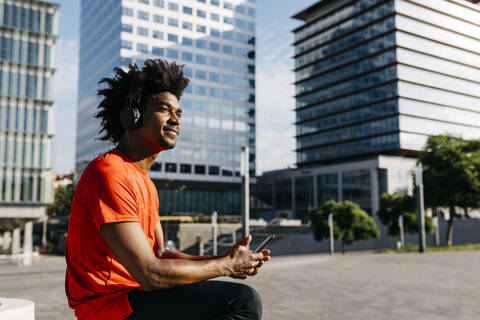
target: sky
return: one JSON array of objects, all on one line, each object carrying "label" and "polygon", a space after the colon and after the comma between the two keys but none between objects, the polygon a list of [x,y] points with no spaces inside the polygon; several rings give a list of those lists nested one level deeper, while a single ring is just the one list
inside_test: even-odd
[{"label": "sky", "polygon": [[[295,120],[294,110],[295,105],[294,94],[294,86],[293,35],[292,30],[301,24],[301,21],[293,20],[291,16],[315,3],[315,0],[257,0],[256,75],[256,128],[257,174],[270,170],[285,168],[295,164],[294,142],[295,128],[293,124]],[[52,145],[52,167],[59,173],[67,173],[75,168],[75,147],[79,41],[80,0],[56,0],[60,5],[59,38],[56,48],[56,68],[54,93],[55,105],[55,134]]]}]

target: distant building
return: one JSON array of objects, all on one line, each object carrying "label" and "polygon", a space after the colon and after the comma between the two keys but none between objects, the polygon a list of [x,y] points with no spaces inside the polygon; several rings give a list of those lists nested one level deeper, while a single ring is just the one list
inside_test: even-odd
[{"label": "distant building", "polygon": [[53,76],[55,71],[53,61],[55,44],[58,32],[58,5],[47,1],[23,0],[0,0],[0,238],[3,231],[16,228],[13,234],[13,247],[19,248],[20,228],[25,225],[25,247],[31,246],[32,220],[45,216],[47,204],[53,201],[53,186],[51,177],[50,148],[54,127],[52,109],[54,103],[52,95]]},{"label": "distant building", "polygon": [[73,169],[72,172],[68,174],[59,174],[55,171],[52,172],[54,189],[56,190],[58,188],[70,186],[74,184],[75,180],[75,172]]},{"label": "distant building", "polygon": [[82,6],[77,139],[76,148],[76,170],[79,176],[88,162],[112,148],[111,144],[98,140],[99,122],[94,117],[99,100],[96,94],[98,81],[112,74],[113,66],[125,66],[134,62],[141,67],[146,58],[162,58],[185,65],[184,72],[191,82],[179,103],[184,110],[182,118],[182,131],[175,149],[162,152],[151,168],[150,176],[154,181],[159,192],[161,213],[210,213],[215,210],[222,214],[240,213],[240,148],[248,145],[250,150],[250,171],[255,172],[255,0],[200,0],[196,1],[132,0],[82,0]]},{"label": "distant building", "polygon": [[464,0],[445,0],[440,1],[417,0],[359,1],[322,0],[292,17],[305,23],[294,30],[295,37],[296,137],[297,169],[265,173],[259,180],[257,201],[260,213],[304,218],[308,208],[321,206],[327,199],[355,201],[372,214],[378,210],[378,200],[383,192],[408,191],[413,186],[409,172],[415,165],[415,156],[424,146],[428,136],[447,133],[468,138],[480,138],[480,7]]}]

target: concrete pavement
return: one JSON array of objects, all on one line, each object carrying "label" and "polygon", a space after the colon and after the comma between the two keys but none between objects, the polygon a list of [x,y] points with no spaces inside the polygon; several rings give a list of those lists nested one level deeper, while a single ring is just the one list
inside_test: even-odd
[{"label": "concrete pavement", "polygon": [[[478,271],[480,264],[480,252],[439,252],[422,255],[416,254],[394,254],[348,253],[344,256],[308,255],[275,257],[265,266],[260,274],[245,281],[258,290],[263,300],[264,320],[317,319],[354,319],[358,320],[385,319],[393,320],[415,319],[430,320],[437,319],[478,320],[480,313],[480,279]],[[34,266],[20,268],[4,263],[0,265],[0,296],[14,298],[25,298],[35,302],[36,320],[66,320],[75,318],[72,311],[68,308],[64,292],[64,275],[65,265],[63,257],[42,256]]]}]

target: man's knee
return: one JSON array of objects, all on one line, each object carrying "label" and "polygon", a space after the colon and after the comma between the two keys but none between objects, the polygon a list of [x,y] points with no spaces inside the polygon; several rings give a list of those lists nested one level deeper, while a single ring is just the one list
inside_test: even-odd
[{"label": "man's knee", "polygon": [[262,305],[261,298],[257,291],[253,288],[247,285],[241,284],[239,289],[237,298],[239,310],[246,315],[245,319],[259,320],[262,316]]}]

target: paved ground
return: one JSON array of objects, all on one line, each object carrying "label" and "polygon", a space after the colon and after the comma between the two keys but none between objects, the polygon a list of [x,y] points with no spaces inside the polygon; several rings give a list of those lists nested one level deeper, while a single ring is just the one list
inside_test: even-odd
[{"label": "paved ground", "polygon": [[[350,253],[344,256],[313,255],[280,257],[275,258],[265,266],[263,272],[247,281],[259,291],[263,299],[264,313],[263,320],[346,319],[364,320],[383,319],[393,320],[416,319],[426,320],[435,319],[477,320],[480,314],[480,272],[480,252],[441,252],[422,255],[414,254],[388,254]],[[41,257],[34,266],[19,268],[13,265],[0,264],[0,296],[31,299],[35,302],[37,320],[63,320],[74,319],[73,313],[68,309],[64,295],[64,262],[62,257]]]}]

